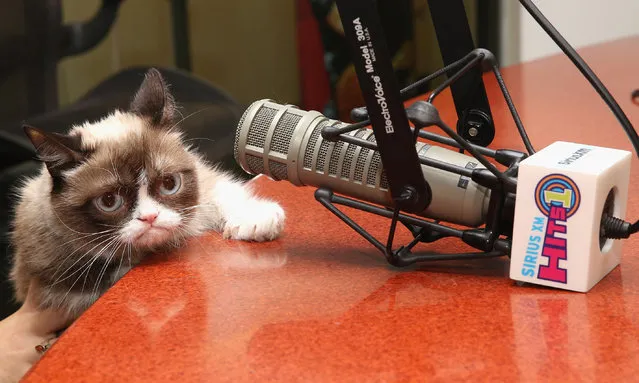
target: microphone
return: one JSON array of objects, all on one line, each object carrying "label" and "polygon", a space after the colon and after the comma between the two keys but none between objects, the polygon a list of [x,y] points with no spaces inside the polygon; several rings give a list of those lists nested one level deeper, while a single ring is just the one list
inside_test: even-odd
[{"label": "microphone", "polygon": [[[324,139],[324,134],[334,128],[341,128],[349,124],[328,118],[316,111],[304,111],[293,105],[282,105],[266,99],[254,102],[246,109],[237,127],[234,146],[234,156],[238,164],[249,174],[264,174],[275,180],[286,180],[297,186],[311,186],[330,191],[318,200],[386,254],[391,265],[400,266],[423,260],[461,259],[459,254],[417,255],[409,252],[416,241],[431,242],[447,236],[456,236],[468,244],[485,252],[464,254],[463,258],[481,258],[506,255],[510,256],[510,278],[517,281],[582,292],[588,291],[621,262],[621,242],[613,240],[629,230],[623,220],[627,204],[631,154],[626,151],[558,141],[530,156],[513,161],[508,170],[517,182],[515,194],[504,189],[481,185],[472,179],[485,168],[475,157],[418,141],[415,146],[424,178],[432,191],[431,204],[415,215],[474,228],[487,224],[485,228],[460,230],[448,228],[435,222],[420,221],[411,217],[332,195],[333,192],[389,208],[395,208],[379,153],[375,148],[375,136],[372,130],[361,125],[334,140]],[[395,252],[391,251],[392,235],[386,248],[326,203],[326,200],[399,220],[411,228],[417,240]],[[446,170],[442,164],[467,169],[469,176]],[[423,102],[418,102],[408,111],[429,110]],[[349,142],[348,137],[362,139],[359,143]]]},{"label": "microphone", "polygon": [[[316,111],[304,111],[292,105],[282,105],[269,100],[259,100],[250,105],[241,118],[235,135],[234,154],[237,163],[249,174],[264,174],[275,180],[286,180],[297,186],[311,186],[330,189],[334,192],[390,208],[394,206],[385,172],[378,151],[347,142],[325,140],[321,133],[325,127],[342,127],[348,124],[327,117]],[[468,177],[421,164],[421,169],[424,177],[432,190],[432,201],[426,209],[415,214],[423,217],[471,227],[476,227],[485,223],[491,192],[488,188],[479,185]],[[431,161],[453,165],[471,170],[484,167],[475,158],[441,147],[417,141],[415,148],[421,161]],[[363,127],[345,134],[372,143],[376,142],[373,130]]]}]

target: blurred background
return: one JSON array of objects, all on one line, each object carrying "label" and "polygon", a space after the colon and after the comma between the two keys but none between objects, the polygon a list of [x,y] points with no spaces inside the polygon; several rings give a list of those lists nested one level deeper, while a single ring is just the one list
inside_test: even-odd
[{"label": "blurred background", "polygon": [[[292,0],[244,1],[231,2],[199,0],[181,1],[159,0],[128,0],[123,2],[112,30],[100,45],[83,55],[62,59],[57,71],[60,105],[69,104],[110,75],[130,66],[143,65],[176,66],[176,54],[184,50],[190,57],[190,68],[192,73],[222,88],[240,102],[247,103],[259,98],[270,97],[299,104],[302,99],[298,32],[308,32],[305,8],[319,4],[332,4],[332,1],[298,1]],[[497,53],[502,66],[533,60],[560,51],[515,0],[466,0],[465,4],[475,41]],[[632,0],[579,0],[545,1],[535,2],[572,44],[578,47],[639,33],[639,2]],[[408,1],[412,14],[399,16],[397,24],[413,23],[414,57],[410,58],[415,76],[427,74],[442,65],[426,0]],[[98,10],[101,0],[63,0],[60,4],[63,22],[87,20]],[[188,47],[175,47],[172,28],[173,18],[182,16],[172,3],[185,3]],[[385,1],[401,6],[402,1]]]},{"label": "blurred background", "polygon": [[[16,119],[72,104],[111,75],[134,66],[156,66],[183,69],[223,90],[240,103],[246,104],[256,99],[268,97],[306,107],[316,108],[323,102],[341,102],[326,94],[335,88],[346,66],[334,63],[341,59],[331,32],[339,29],[339,20],[331,0],[210,1],[204,0],[137,0],[115,1],[89,0],[6,0],[0,15],[0,56],[5,61],[16,47],[5,49],[18,34],[26,37],[33,49],[43,51],[53,49],[44,40],[57,39],[55,26],[89,20],[107,3],[120,3],[113,24],[96,46],[84,51],[55,60],[39,76],[21,71],[3,71],[0,86],[0,121]],[[464,0],[475,44],[493,50],[503,67],[559,52],[551,40],[543,33],[515,0]],[[546,1],[540,0],[535,2],[571,43],[578,47],[639,33],[636,17],[639,12],[639,2],[632,0],[576,0]],[[392,11],[382,13],[389,27],[387,31],[396,44],[396,64],[405,80],[426,76],[442,64],[426,0],[379,0],[380,7]],[[42,97],[49,97],[37,109],[24,93],[25,81],[41,89]]]},{"label": "blurred background", "polygon": [[[212,161],[220,161],[233,170],[232,142],[236,124],[245,107],[254,100],[267,98],[321,111],[331,117],[347,120],[350,108],[363,104],[345,46],[338,14],[332,0],[211,1],[203,0],[4,0],[0,14],[0,226],[2,249],[0,256],[0,304],[10,301],[11,291],[6,275],[10,261],[8,235],[12,201],[9,193],[18,178],[38,170],[33,151],[20,129],[23,122],[51,131],[64,132],[73,124],[101,117],[116,107],[125,108],[149,66],[160,67],[171,84],[185,116],[194,115],[183,124],[190,136],[202,139],[201,148]],[[495,52],[502,67],[540,58],[560,51],[515,0],[465,0],[464,5],[475,44]],[[431,73],[443,65],[426,0],[379,0],[378,5],[399,81],[404,85]],[[639,0],[538,0],[536,4],[572,44],[578,47],[639,34]],[[0,319],[15,307],[0,307]],[[427,84],[420,92],[435,85]]]}]

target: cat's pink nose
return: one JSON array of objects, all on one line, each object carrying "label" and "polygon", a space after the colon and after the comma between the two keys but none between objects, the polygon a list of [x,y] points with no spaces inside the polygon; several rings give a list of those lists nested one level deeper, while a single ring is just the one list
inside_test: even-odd
[{"label": "cat's pink nose", "polygon": [[159,214],[155,212],[153,213],[149,213],[141,215],[138,219],[149,224],[152,224],[156,219],[158,215]]}]

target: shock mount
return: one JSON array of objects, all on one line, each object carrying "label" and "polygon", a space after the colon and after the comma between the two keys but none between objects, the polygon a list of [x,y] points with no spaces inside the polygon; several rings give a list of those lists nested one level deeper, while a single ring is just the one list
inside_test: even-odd
[{"label": "shock mount", "polygon": [[[401,201],[413,199],[413,190],[407,189],[393,200],[398,204],[393,210],[335,194],[329,188],[318,188],[314,198],[384,254],[390,265],[405,266],[416,262],[440,260],[456,260],[508,256],[510,251],[518,167],[519,162],[534,152],[494,57],[491,52],[484,49],[475,49],[466,56],[401,90],[402,96],[425,83],[452,72],[445,81],[430,93],[426,100],[416,101],[406,109],[407,118],[415,126],[410,128],[415,143],[420,138],[448,146],[469,153],[486,167],[471,169],[419,156],[420,164],[467,177],[491,191],[485,226],[480,228],[458,229],[438,221],[424,219],[402,212]],[[506,149],[492,149],[470,143],[443,121],[433,103],[438,96],[471,69],[476,67],[493,72],[522,139],[529,153]],[[356,123],[338,128],[329,126],[322,129],[323,139],[336,142],[341,141],[378,151],[377,143],[344,134],[371,124],[366,108],[355,108],[351,114]],[[391,219],[388,235],[385,244],[374,237],[336,206],[346,206]],[[427,253],[413,253],[412,249],[419,243],[431,243],[446,237],[456,237],[479,251],[474,252],[451,254]],[[394,249],[393,244],[398,222],[404,225],[412,234],[413,241]],[[446,132],[449,138],[422,129],[435,126]],[[505,167],[506,171],[500,171],[488,158]]]}]

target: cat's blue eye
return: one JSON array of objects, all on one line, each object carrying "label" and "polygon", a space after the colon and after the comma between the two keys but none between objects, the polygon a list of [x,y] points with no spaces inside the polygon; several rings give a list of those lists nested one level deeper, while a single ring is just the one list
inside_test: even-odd
[{"label": "cat's blue eye", "polygon": [[169,174],[162,176],[159,188],[159,192],[164,195],[172,195],[176,193],[181,187],[181,176],[178,174]]},{"label": "cat's blue eye", "polygon": [[101,210],[108,213],[114,212],[121,208],[124,204],[124,198],[120,195],[116,193],[112,192],[108,192],[94,200],[95,205]]}]

